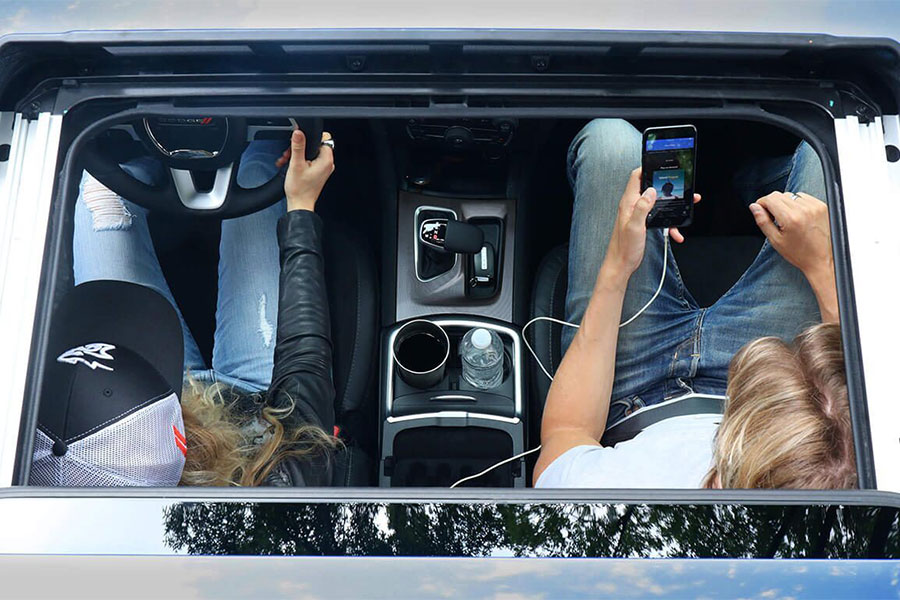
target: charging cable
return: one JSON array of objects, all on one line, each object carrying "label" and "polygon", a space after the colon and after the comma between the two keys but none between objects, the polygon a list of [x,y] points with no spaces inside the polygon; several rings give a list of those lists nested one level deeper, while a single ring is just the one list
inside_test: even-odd
[{"label": "charging cable", "polygon": [[450,486],[451,489],[456,487],[463,483],[480,477],[493,470],[494,469],[540,450],[541,446],[540,445],[536,447],[503,460],[497,463],[474,475],[468,476],[459,480]]},{"label": "charging cable", "polygon": [[[664,229],[663,267],[658,287],[650,299],[632,316],[619,324],[619,328],[625,327],[639,317],[653,303],[660,293],[664,283],[667,270],[669,235],[668,229]],[[523,342],[543,373],[552,381],[553,377],[545,367],[527,339],[526,331],[531,325],[539,321],[547,321],[561,325],[578,329],[579,325],[551,317],[540,316],[532,319],[523,326],[521,334]],[[494,469],[540,450],[541,444],[532,449],[503,460],[474,475],[460,479],[450,486],[451,490],[463,483],[480,477]]]},{"label": "charging cable", "polygon": [[[667,271],[667,263],[669,239],[669,234],[668,229],[663,229],[664,242],[663,257],[664,259],[662,271],[658,286],[650,299],[632,316],[619,324],[619,328],[625,327],[631,323],[647,310],[652,303],[656,300],[664,284]],[[539,321],[547,321],[561,325],[578,329],[580,325],[571,323],[551,317],[540,316],[532,319],[523,326],[522,331],[522,338],[525,345],[528,350],[537,363],[542,372],[552,381],[553,377],[545,367],[529,342],[525,331],[533,324]]]}]

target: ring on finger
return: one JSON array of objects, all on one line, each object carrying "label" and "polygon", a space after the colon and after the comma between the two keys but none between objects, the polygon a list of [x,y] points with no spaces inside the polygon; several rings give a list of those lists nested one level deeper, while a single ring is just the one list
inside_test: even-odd
[{"label": "ring on finger", "polygon": [[800,199],[801,198],[799,195],[799,194],[791,192],[790,194],[790,198],[795,201]]},{"label": "ring on finger", "polygon": [[329,139],[322,140],[320,145],[328,146],[329,147],[333,150],[335,149],[335,143],[333,138],[329,138]]}]

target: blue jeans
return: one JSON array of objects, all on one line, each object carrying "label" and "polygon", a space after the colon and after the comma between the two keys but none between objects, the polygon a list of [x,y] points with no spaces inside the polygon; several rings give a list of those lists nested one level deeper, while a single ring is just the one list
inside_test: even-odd
[{"label": "blue jeans", "polygon": [[[147,222],[147,210],[107,191],[85,173],[76,205],[73,247],[75,284],[95,280],[121,280],[148,286],[165,296],[175,308],[181,321],[184,340],[185,371],[198,381],[220,381],[247,391],[259,391],[267,389],[271,381],[274,357],[280,266],[276,229],[278,219],[286,210],[285,199],[265,209],[250,215],[222,221],[218,271],[218,294],[212,365],[206,365],[166,282],[153,247]],[[274,164],[284,148],[283,142],[252,142],[241,158],[237,179],[244,188],[256,187],[271,179],[277,170]],[[159,176],[159,163],[146,159],[137,159],[121,166],[138,180],[149,183]]]},{"label": "blue jeans", "polygon": [[[619,331],[609,424],[641,406],[654,404],[690,391],[725,395],[729,363],[736,352],[749,341],[767,335],[789,340],[820,317],[814,294],[802,273],[782,258],[766,240],[753,263],[731,289],[710,307],[700,308],[683,283],[671,249],[667,250],[668,269],[660,294],[641,316]],[[581,323],[613,230],[619,202],[631,171],[641,165],[641,133],[624,120],[598,119],[587,124],[575,137],[568,151],[568,176],[575,196],[570,238],[566,313],[568,322]],[[778,170],[789,169],[786,190],[825,198],[824,176],[819,158],[808,144],[800,143],[788,165],[773,161],[758,169],[752,183],[778,179]],[[629,280],[623,304],[622,321],[631,317],[651,298],[659,284],[663,263],[664,237],[661,229],[648,230],[646,249],[642,263]],[[562,348],[565,352],[574,337],[575,329],[563,328]]]}]

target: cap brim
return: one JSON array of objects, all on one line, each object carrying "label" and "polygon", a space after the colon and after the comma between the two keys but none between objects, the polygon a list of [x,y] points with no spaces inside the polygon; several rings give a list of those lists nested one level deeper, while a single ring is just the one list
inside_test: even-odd
[{"label": "cap brim", "polygon": [[67,294],[52,315],[47,359],[48,367],[44,393],[54,393],[46,387],[53,386],[53,374],[56,358],[69,349],[90,343],[101,342],[126,347],[153,365],[173,391],[180,397],[182,387],[184,354],[182,329],[176,312],[167,299],[150,287],[114,280],[100,280],[79,284]]}]

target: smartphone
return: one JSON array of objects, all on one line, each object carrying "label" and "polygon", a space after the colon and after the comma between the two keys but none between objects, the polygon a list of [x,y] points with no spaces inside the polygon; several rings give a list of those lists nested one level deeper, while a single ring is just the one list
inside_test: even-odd
[{"label": "smartphone", "polygon": [[649,128],[643,132],[642,143],[642,172],[641,193],[650,187],[656,188],[657,196],[656,203],[647,218],[647,228],[658,228],[681,227],[691,224],[693,217],[693,202],[696,160],[697,156],[697,130],[692,124],[674,126]]}]

